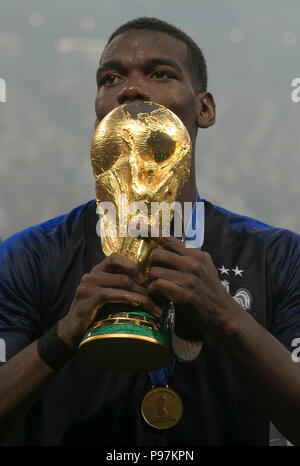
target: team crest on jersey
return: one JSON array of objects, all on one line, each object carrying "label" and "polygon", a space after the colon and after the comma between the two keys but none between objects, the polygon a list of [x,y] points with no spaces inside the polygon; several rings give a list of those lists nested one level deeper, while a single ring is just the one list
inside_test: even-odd
[{"label": "team crest on jersey", "polygon": [[228,268],[223,265],[218,269],[222,277],[221,282],[227,291],[238,303],[244,310],[250,311],[252,306],[252,296],[249,290],[245,288],[240,288],[233,294],[230,293],[230,282],[228,279],[233,272],[235,277],[243,277],[244,269],[240,269],[236,264],[235,268]]}]

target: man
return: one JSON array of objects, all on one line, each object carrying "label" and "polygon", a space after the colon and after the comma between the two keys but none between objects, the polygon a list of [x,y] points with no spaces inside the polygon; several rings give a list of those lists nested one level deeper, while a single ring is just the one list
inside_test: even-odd
[{"label": "man", "polygon": [[[274,228],[215,207],[205,201],[203,249],[186,248],[179,238],[155,238],[161,248],[154,251],[151,258],[150,283],[146,286],[136,264],[116,254],[103,258],[96,233],[95,203],[91,201],[66,215],[21,232],[3,243],[1,250],[0,307],[1,337],[5,339],[8,361],[0,368],[0,414],[2,439],[11,428],[7,443],[51,444],[158,445],[249,445],[268,444],[269,419],[293,443],[300,443],[300,372],[290,353],[295,338],[300,336],[300,273],[299,237],[291,232]],[[189,37],[172,26],[158,20],[145,18],[126,23],[113,34],[104,50],[97,73],[96,126],[110,110],[126,102],[151,101],[164,105],[180,117],[190,134],[193,147],[193,160],[190,180],[181,196],[180,202],[194,202],[197,196],[194,165],[195,145],[198,128],[207,128],[215,122],[215,107],[212,95],[207,90],[205,61],[201,52]],[[160,430],[149,427],[141,417],[140,402],[153,383],[147,373],[126,373],[102,370],[81,360],[76,351],[79,342],[95,318],[97,310],[104,302],[125,302],[158,316],[162,313],[157,297],[164,297],[176,303],[176,316],[185,331],[205,340],[198,359],[190,363],[177,362],[167,383],[182,397],[184,415],[172,429]]]}]

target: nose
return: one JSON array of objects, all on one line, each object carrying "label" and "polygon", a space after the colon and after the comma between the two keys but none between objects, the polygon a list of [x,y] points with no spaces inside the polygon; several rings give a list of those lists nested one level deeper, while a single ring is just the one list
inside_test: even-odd
[{"label": "nose", "polygon": [[149,93],[145,90],[145,86],[143,86],[142,78],[136,75],[132,75],[126,80],[124,84],[117,97],[119,104],[121,105],[128,102],[132,102],[137,100],[142,101],[151,101]]}]

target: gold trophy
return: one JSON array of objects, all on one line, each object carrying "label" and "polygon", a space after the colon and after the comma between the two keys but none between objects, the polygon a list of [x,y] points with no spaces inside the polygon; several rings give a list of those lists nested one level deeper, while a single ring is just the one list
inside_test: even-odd
[{"label": "gold trophy", "polygon": [[[147,241],[128,233],[128,222],[138,225],[142,223],[154,227],[161,227],[163,212],[158,210],[154,216],[152,206],[160,204],[169,207],[168,214],[171,223],[174,213],[173,206],[189,176],[191,157],[191,144],[189,134],[180,119],[172,112],[161,105],[149,101],[122,105],[111,111],[101,122],[96,129],[91,146],[91,159],[95,181],[97,207],[100,214],[100,235],[103,252],[107,256],[116,252],[129,258],[138,264],[146,277],[149,269],[150,253],[158,246],[152,239]],[[79,351],[90,360],[96,361],[101,367],[120,370],[143,371],[155,370],[169,365],[174,358],[169,346],[167,332],[163,324],[163,319],[158,319],[140,309],[129,307],[121,303],[107,303],[99,309],[96,320],[83,338],[79,346]]]}]

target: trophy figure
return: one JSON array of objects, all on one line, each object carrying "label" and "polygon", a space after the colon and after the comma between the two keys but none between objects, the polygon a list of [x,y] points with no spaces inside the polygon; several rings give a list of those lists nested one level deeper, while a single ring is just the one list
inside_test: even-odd
[{"label": "trophy figure", "polygon": [[[189,176],[191,157],[191,144],[189,134],[180,119],[172,112],[161,105],[149,101],[122,105],[111,111],[96,128],[91,147],[91,159],[95,181],[96,198],[100,222],[101,245],[105,256],[115,252],[125,256],[137,263],[146,277],[149,269],[150,253],[158,246],[153,239],[145,240],[128,231],[128,223],[141,224],[161,229],[162,214],[154,215],[151,207],[156,204],[169,206],[168,215],[171,223],[174,213],[172,208]],[[142,310],[120,303],[106,303],[99,309],[96,320],[83,338],[79,346],[79,351],[87,358],[95,361],[102,367],[121,370],[147,371],[165,367],[175,358],[169,348],[167,330],[162,319],[158,319]]]}]

